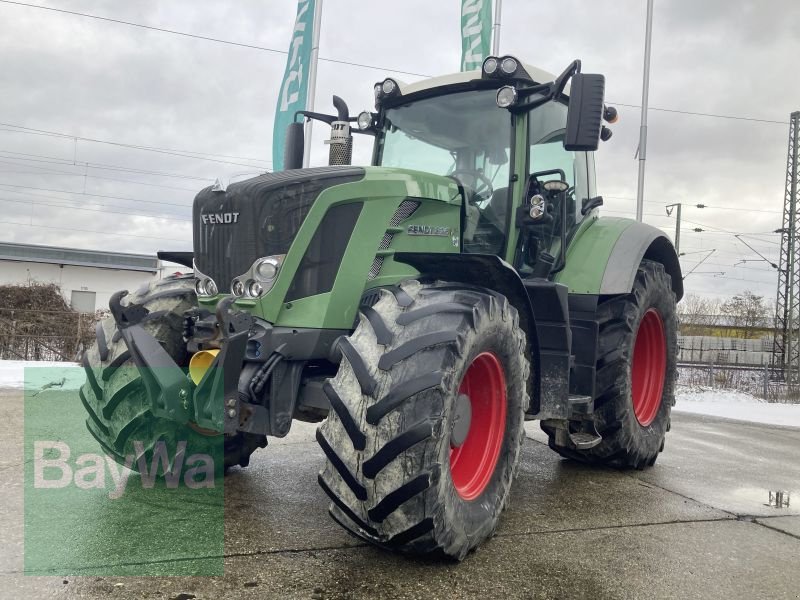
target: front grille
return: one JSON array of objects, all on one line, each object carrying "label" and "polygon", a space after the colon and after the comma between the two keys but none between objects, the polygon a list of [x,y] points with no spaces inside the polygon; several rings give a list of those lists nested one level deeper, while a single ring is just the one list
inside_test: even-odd
[{"label": "front grille", "polygon": [[224,294],[233,278],[247,271],[257,258],[286,253],[320,193],[330,186],[362,179],[364,169],[351,167],[326,167],[312,169],[294,170],[272,173],[229,185],[225,192],[215,192],[209,187],[199,193],[195,199],[193,213],[194,239],[194,259],[199,271],[212,278]]},{"label": "front grille", "polygon": [[[412,216],[420,205],[420,201],[408,200],[404,200],[395,211],[389,222],[389,227],[396,227],[405,220]],[[378,276],[381,270],[384,260],[384,256],[376,256],[372,264],[368,273],[368,280],[373,280]],[[379,250],[387,250],[391,245],[394,235],[392,232],[386,232],[383,237],[379,245]]]}]

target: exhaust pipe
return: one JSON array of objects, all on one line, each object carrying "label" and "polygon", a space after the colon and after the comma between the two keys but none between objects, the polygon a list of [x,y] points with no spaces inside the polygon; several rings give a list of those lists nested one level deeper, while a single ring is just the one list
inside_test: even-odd
[{"label": "exhaust pipe", "polygon": [[331,138],[324,143],[330,145],[329,154],[329,165],[350,165],[352,160],[352,147],[353,143],[349,120],[349,110],[345,102],[340,97],[333,95],[333,102],[338,114],[338,120],[331,122]]}]

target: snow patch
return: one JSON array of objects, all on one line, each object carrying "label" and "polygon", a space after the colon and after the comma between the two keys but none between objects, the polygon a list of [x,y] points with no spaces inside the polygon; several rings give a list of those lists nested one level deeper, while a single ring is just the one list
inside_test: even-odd
[{"label": "snow patch", "polygon": [[676,405],[672,410],[679,412],[721,417],[763,424],[794,427],[800,427],[800,404],[768,403],[749,394],[735,390],[727,390],[699,387],[679,387],[676,396]]},{"label": "snow patch", "polygon": [[51,388],[65,390],[78,390],[85,381],[85,373],[78,363],[69,362],[1,360],[0,365],[0,388],[42,390]]},{"label": "snow patch", "polygon": [[708,402],[731,403],[756,403],[763,404],[764,401],[755,397],[748,393],[736,390],[724,389],[718,389],[702,386],[678,386],[677,393],[678,402]]}]

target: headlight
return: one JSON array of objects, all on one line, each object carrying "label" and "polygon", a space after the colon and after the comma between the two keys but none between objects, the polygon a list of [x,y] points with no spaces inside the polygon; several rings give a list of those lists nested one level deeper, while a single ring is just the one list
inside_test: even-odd
[{"label": "headlight", "polygon": [[489,57],[484,60],[482,70],[487,75],[491,75],[495,74],[498,68],[498,59],[494,57]]},{"label": "headlight", "polygon": [[270,290],[275,283],[285,256],[286,255],[274,255],[257,259],[251,266],[249,270],[235,278],[231,282],[231,291],[237,298],[258,298]]},{"label": "headlight", "polygon": [[499,108],[507,108],[515,104],[517,100],[517,90],[512,86],[502,86],[498,91],[496,97],[496,103]]},{"label": "headlight", "polygon": [[218,289],[216,283],[210,278],[200,275],[195,282],[195,291],[198,296],[205,297],[212,297],[218,295]]},{"label": "headlight", "polygon": [[512,75],[516,72],[518,68],[518,64],[517,60],[512,57],[507,57],[502,60],[500,67],[503,74],[508,75]]},{"label": "headlight", "polygon": [[529,211],[529,214],[532,219],[537,220],[541,218],[545,215],[546,211],[546,203],[544,197],[536,193],[531,199],[531,203]]},{"label": "headlight", "polygon": [[280,264],[279,260],[272,257],[268,257],[258,262],[255,267],[255,274],[259,279],[266,280],[271,280],[275,278],[278,272]]},{"label": "headlight", "polygon": [[209,277],[200,272],[195,262],[193,260],[193,267],[195,278],[195,285],[194,285],[197,296],[202,297],[211,297],[216,296],[219,292],[216,283]]},{"label": "headlight", "polygon": [[250,281],[248,284],[248,295],[251,297],[256,298],[260,296],[263,292],[263,286],[259,282],[255,281]]},{"label": "headlight", "polygon": [[394,80],[390,79],[386,79],[381,86],[383,94],[388,95],[393,94],[397,89],[397,84]]},{"label": "headlight", "polygon": [[545,190],[552,192],[556,192],[561,193],[569,189],[569,185],[565,182],[561,180],[551,180],[543,183],[542,186]]},{"label": "headlight", "polygon": [[357,122],[359,129],[362,130],[368,129],[372,125],[373,119],[372,114],[367,111],[363,111],[358,115]]}]

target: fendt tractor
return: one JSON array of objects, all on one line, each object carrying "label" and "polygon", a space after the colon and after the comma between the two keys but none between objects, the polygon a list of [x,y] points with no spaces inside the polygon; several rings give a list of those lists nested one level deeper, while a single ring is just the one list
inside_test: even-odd
[{"label": "fendt tractor", "polygon": [[[408,85],[390,77],[374,85],[375,110],[351,117],[344,101],[334,96],[335,115],[299,111],[286,133],[285,169],[227,185],[218,183],[199,192],[193,206],[193,252],[160,252],[160,258],[193,268],[193,274],[164,277],[132,293],[118,291],[110,301],[111,316],[97,327],[97,343],[82,357],[88,380],[81,391],[89,429],[106,453],[123,463],[132,456],[150,461],[159,445],[170,449],[161,467],[169,474],[179,449],[187,455],[218,444],[223,469],[247,466],[252,452],[267,445],[267,436],[286,437],[294,420],[322,423],[315,436],[327,460],[317,481],[330,500],[330,516],[350,533],[376,545],[408,553],[462,558],[494,532],[509,496],[528,420],[539,420],[554,452],[588,464],[640,469],[655,464],[669,428],[676,373],[676,302],[684,294],[680,266],[672,243],[659,229],[627,219],[598,216],[602,198],[596,194],[594,151],[609,137],[618,111],[604,103],[604,76],[582,73],[577,60],[557,77],[506,56],[486,58],[481,69],[433,78]],[[304,124],[308,118],[330,124],[329,167],[302,168]],[[351,166],[353,133],[375,137],[370,167]]]}]

